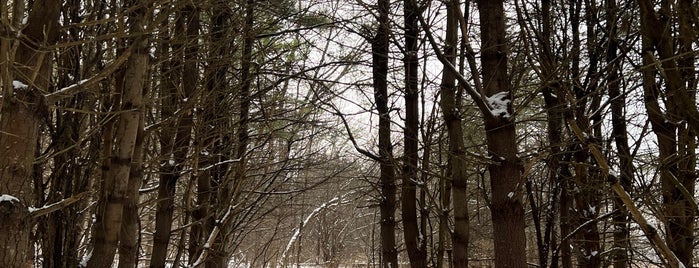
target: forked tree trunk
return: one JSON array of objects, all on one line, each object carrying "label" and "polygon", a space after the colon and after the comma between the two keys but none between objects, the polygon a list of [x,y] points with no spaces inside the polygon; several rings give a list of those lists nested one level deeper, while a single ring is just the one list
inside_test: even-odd
[{"label": "forked tree trunk", "polygon": [[418,145],[419,112],[418,103],[418,48],[419,22],[418,18],[420,10],[415,4],[413,0],[404,0],[405,46],[404,50],[405,80],[405,90],[404,94],[405,104],[404,156],[402,172],[401,201],[401,207],[404,239],[411,267],[416,268],[426,267],[425,235],[420,233],[417,214],[417,193]]},{"label": "forked tree trunk", "polygon": [[[652,128],[658,140],[659,167],[663,199],[664,222],[667,244],[684,266],[692,266],[694,255],[694,231],[696,211],[692,206],[696,181],[695,169],[696,149],[696,130],[699,126],[699,113],[696,106],[696,82],[692,52],[692,42],[695,38],[693,27],[694,16],[686,12],[692,12],[692,4],[682,0],[678,5],[672,1],[661,1],[659,11],[655,11],[653,1],[645,0],[638,0],[640,6],[641,22],[641,32],[643,39],[643,66],[647,66],[642,69],[643,75],[644,100]],[[673,18],[677,18],[679,33],[673,38]],[[659,73],[666,88],[661,90],[657,79]],[[679,43],[679,51],[675,51],[674,43]],[[666,97],[663,109],[659,101]],[[660,57],[655,59],[655,52]]]},{"label": "forked tree trunk", "polygon": [[[171,235],[174,209],[174,201],[176,186],[181,176],[190,143],[193,120],[192,108],[188,102],[194,100],[193,95],[196,88],[198,79],[196,59],[197,45],[196,35],[199,29],[199,17],[198,10],[188,3],[180,12],[176,22],[174,43],[172,51],[176,53],[170,64],[172,74],[169,78],[170,83],[178,80],[182,85],[172,84],[163,91],[163,113],[174,115],[177,108],[187,109],[174,124],[174,128],[164,129],[161,135],[161,155],[165,156],[161,165],[161,176],[159,180],[158,199],[154,238],[154,246],[152,251],[150,267],[157,268],[165,267]],[[165,46],[163,53],[170,51]],[[177,94],[181,91],[185,94]]]},{"label": "forked tree trunk", "polygon": [[[460,95],[455,82],[455,74],[445,68],[442,75],[440,90],[441,97],[440,102],[448,135],[449,152],[448,157],[447,183],[451,183],[454,213],[454,230],[452,235],[453,247],[453,268],[468,268],[469,217],[468,212],[468,179],[466,157],[463,138],[462,120]],[[450,0],[447,4],[447,22],[444,55],[451,64],[455,66],[458,37],[458,10],[460,6],[458,2]],[[443,202],[443,213],[448,213],[448,202]]]},{"label": "forked tree trunk", "polygon": [[500,0],[478,0],[481,30],[481,57],[483,86],[492,114],[484,114],[487,147],[493,163],[488,164],[491,189],[491,213],[493,225],[495,268],[516,267],[526,267],[526,251],[525,218],[522,197],[522,189],[524,182],[521,177],[522,165],[517,155],[517,144],[514,115],[512,105],[513,97],[507,72],[508,57],[506,39],[504,1]]},{"label": "forked tree trunk", "polygon": [[[116,83],[122,87],[117,89],[121,94],[118,121],[114,133],[114,137],[110,136],[103,137],[107,145],[113,143],[109,140],[114,139],[113,147],[104,148],[109,152],[108,158],[103,167],[102,186],[93,233],[94,246],[91,257],[87,263],[87,267],[110,267],[113,261],[118,244],[120,230],[122,226],[124,207],[128,194],[128,188],[133,157],[136,150],[136,140],[141,124],[142,95],[148,66],[148,41],[140,34],[143,30],[146,13],[146,9],[142,7],[133,10],[127,15],[130,19],[129,32],[135,36],[130,43],[131,52],[123,76],[123,83]],[[133,6],[138,3],[132,2],[126,4],[124,10],[128,10],[128,6]]]}]

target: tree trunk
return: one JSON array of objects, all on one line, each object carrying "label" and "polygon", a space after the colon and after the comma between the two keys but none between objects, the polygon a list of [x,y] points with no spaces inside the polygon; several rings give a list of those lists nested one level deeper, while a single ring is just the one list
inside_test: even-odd
[{"label": "tree trunk", "polygon": [[488,97],[488,102],[491,114],[484,114],[487,147],[493,163],[487,164],[491,182],[491,214],[493,223],[495,268],[513,267],[526,267],[526,244],[524,211],[521,189],[524,185],[521,175],[522,169],[521,161],[517,155],[517,143],[512,102],[513,98],[507,72],[507,52],[504,8],[502,0],[478,0],[481,29],[481,58],[483,78],[484,92]]},{"label": "tree trunk", "polygon": [[[577,264],[583,267],[596,268],[601,266],[600,233],[596,218],[599,214],[601,190],[603,182],[598,169],[595,164],[589,149],[590,144],[598,141],[596,126],[589,115],[594,112],[601,93],[595,93],[594,86],[590,86],[590,73],[595,71],[596,59],[591,56],[589,60],[588,73],[586,78],[581,70],[581,56],[579,52],[586,48],[593,55],[594,48],[590,45],[596,43],[591,39],[594,35],[588,30],[587,47],[583,47],[583,41],[581,31],[581,15],[583,8],[582,3],[570,6],[572,45],[570,60],[570,73],[569,82],[572,90],[568,90],[568,95],[574,96],[575,107],[566,112],[566,119],[569,127],[574,133],[574,144],[568,148],[568,154],[572,155],[572,162],[571,166],[574,173],[568,184],[569,190],[572,203],[573,213],[570,221],[576,229],[581,230],[574,234],[572,241],[574,246],[578,247]],[[592,16],[594,3],[584,2],[585,15],[584,19],[586,29],[592,29],[594,25]],[[561,234],[568,237],[568,234]]]},{"label": "tree trunk", "polygon": [[389,0],[378,0],[379,25],[377,33],[372,42],[372,75],[374,91],[374,98],[379,118],[378,142],[380,161],[380,176],[379,180],[380,190],[380,232],[382,253],[381,258],[383,268],[387,268],[398,267],[397,256],[397,251],[395,239],[395,219],[396,193],[394,160],[392,151],[390,110],[388,104],[388,86],[387,82],[388,70],[389,36]]},{"label": "tree trunk", "polygon": [[214,228],[216,210],[213,206],[216,198],[216,183],[223,181],[229,165],[225,164],[216,164],[230,158],[229,141],[231,125],[224,119],[229,113],[229,104],[225,99],[228,84],[226,76],[230,68],[228,58],[236,52],[229,48],[229,41],[225,36],[232,35],[229,31],[233,28],[229,20],[232,16],[228,1],[218,0],[211,5],[211,28],[210,32],[211,46],[207,69],[204,76],[206,83],[206,91],[202,98],[204,99],[204,108],[202,116],[196,131],[199,145],[199,167],[212,166],[208,170],[192,174],[197,179],[197,204],[192,213],[192,220],[197,223],[191,227],[189,243],[189,259],[190,265],[197,260],[197,256],[201,255],[208,235]]},{"label": "tree trunk", "polygon": [[[442,83],[440,89],[440,104],[447,129],[449,146],[447,180],[451,182],[454,212],[454,229],[452,237],[453,245],[453,268],[468,268],[469,217],[468,212],[468,203],[469,199],[467,187],[468,183],[466,156],[464,146],[461,113],[461,101],[456,86],[454,73],[445,69],[442,74]],[[444,55],[452,65],[455,65],[456,51],[458,32],[458,10],[460,6],[457,1],[448,1],[447,6],[447,22]],[[441,208],[448,214],[448,202],[443,202],[447,207]]]},{"label": "tree trunk", "polygon": [[[80,112],[67,112],[63,113],[55,113],[55,127],[51,133],[53,148],[53,152],[59,152],[52,157],[52,161],[56,164],[47,179],[48,183],[40,184],[47,187],[36,187],[35,197],[42,198],[35,207],[40,207],[60,201],[87,190],[87,182],[94,170],[83,163],[88,159],[93,159],[93,153],[86,144],[76,143],[87,128],[88,115]],[[37,233],[41,233],[41,248],[54,250],[41,250],[42,267],[60,268],[77,267],[79,262],[78,251],[74,249],[79,247],[83,227],[74,223],[84,221],[86,214],[79,213],[80,205],[68,207],[50,214],[41,220],[47,224],[37,225]],[[62,67],[56,70],[56,77],[50,88],[59,89],[74,84],[83,79],[81,71],[85,67],[80,60],[88,49],[81,47],[70,47],[63,49],[58,49],[57,65]],[[86,94],[78,94],[57,104],[58,107],[68,107],[78,110],[89,110],[94,108],[95,100]],[[63,16],[67,18],[70,24],[81,22],[79,1],[75,0],[65,1],[63,8]],[[80,41],[80,30],[71,28],[64,33],[69,41]],[[47,170],[47,165],[34,165],[40,170]]]},{"label": "tree trunk", "polygon": [[[110,152],[109,159],[103,165],[102,186],[94,228],[94,246],[91,257],[87,263],[87,267],[107,267],[112,264],[118,243],[118,238],[123,219],[124,203],[128,196],[128,187],[130,179],[130,171],[135,150],[137,134],[141,126],[140,122],[142,105],[142,95],[148,67],[148,46],[147,39],[139,35],[143,30],[146,13],[145,8],[139,8],[126,15],[131,19],[129,27],[129,31],[136,36],[131,43],[131,51],[123,77],[123,83],[116,83],[122,87],[117,90],[121,93],[121,100],[119,110],[118,122],[115,129],[114,137],[108,136],[102,138],[106,140],[115,139],[114,148],[109,147],[104,149]],[[125,6],[135,5],[137,3],[130,3]],[[127,6],[124,10],[128,10]]]},{"label": "tree trunk", "polygon": [[[164,75],[169,83],[179,81],[182,85],[170,85],[163,94],[163,109],[161,113],[164,118],[175,115],[175,108],[187,109],[174,124],[174,128],[164,129],[161,135],[161,155],[165,156],[161,168],[161,176],[159,181],[158,198],[154,238],[150,267],[155,268],[165,267],[167,258],[174,212],[174,198],[177,183],[184,166],[190,144],[193,121],[193,113],[189,103],[194,100],[194,92],[197,86],[198,76],[197,72],[196,55],[198,50],[196,37],[199,29],[199,12],[189,3],[180,11],[176,21],[174,43],[172,51],[176,53],[170,64],[171,76]],[[170,51],[166,47],[163,52]]]},{"label": "tree trunk", "polygon": [[[41,92],[48,90],[51,72],[49,61],[53,57],[43,46],[51,46],[58,40],[59,20],[62,1],[38,0],[33,3],[23,30],[23,40],[30,40],[19,42],[14,55],[11,51],[11,44],[17,40],[5,38],[0,39],[0,74],[2,78],[2,103],[0,109],[0,255],[0,267],[32,267],[30,237],[32,224],[27,207],[33,199],[33,168],[38,141],[40,124],[47,116],[47,108]],[[15,36],[17,33],[9,32],[10,28],[3,25],[3,36]],[[0,14],[2,18],[7,19],[9,14]],[[15,5],[25,5],[22,1]]]},{"label": "tree trunk", "polygon": [[129,181],[127,186],[126,199],[124,205],[123,219],[119,237],[119,245],[118,247],[119,259],[118,268],[133,268],[138,266],[139,247],[140,237],[140,228],[138,208],[139,198],[139,191],[143,177],[143,158],[144,150],[143,146],[145,137],[144,128],[144,113],[142,113],[139,122],[139,127],[136,138],[134,147],[135,147],[129,172]]},{"label": "tree trunk", "polygon": [[[539,267],[548,267],[548,258],[551,251],[551,266],[558,267],[558,256],[562,257],[564,267],[570,267],[570,244],[568,239],[561,239],[560,247],[556,246],[555,238],[552,239],[556,213],[560,213],[559,227],[562,236],[566,236],[571,230],[567,226],[569,220],[568,213],[569,207],[567,200],[567,182],[569,178],[563,175],[562,169],[567,169],[567,165],[562,165],[563,155],[562,151],[563,141],[564,106],[562,99],[564,95],[560,81],[560,75],[557,71],[560,65],[554,59],[553,44],[553,28],[552,4],[550,0],[543,0],[541,10],[542,27],[541,32],[541,44],[538,58],[541,65],[541,81],[544,85],[542,92],[547,118],[547,135],[549,156],[547,160],[548,183],[552,185],[553,190],[548,201],[550,205],[547,213],[545,226],[542,231],[539,224],[537,241],[539,254]],[[561,251],[552,251],[555,247]]]},{"label": "tree trunk", "polygon": [[232,181],[227,178],[224,179],[218,193],[219,197],[217,201],[218,211],[216,215],[216,219],[220,228],[220,233],[211,248],[211,254],[205,267],[218,268],[228,267],[228,261],[232,252],[229,236],[233,234],[231,220],[234,218],[230,215],[229,207],[234,206],[240,193],[242,184],[245,180],[246,174],[246,156],[249,142],[248,125],[251,101],[250,99],[253,76],[251,72],[253,52],[253,45],[255,41],[255,35],[253,28],[255,21],[254,13],[256,0],[246,0],[244,8],[245,12],[245,21],[243,27],[243,48],[241,62],[241,73],[240,78],[241,84],[237,94],[239,117],[238,115],[237,139],[235,142],[235,151],[234,158],[237,162],[232,166],[233,174]]},{"label": "tree trunk", "polygon": [[404,62],[405,68],[405,90],[404,94],[405,102],[404,159],[402,171],[401,206],[404,239],[411,266],[415,268],[426,267],[426,253],[423,249],[425,235],[421,234],[418,225],[416,191],[418,160],[418,130],[419,126],[418,91],[418,37],[419,33],[418,18],[420,10],[415,4],[413,0],[404,0],[405,46]]},{"label": "tree trunk", "polygon": [[[612,133],[615,143],[619,160],[620,170],[621,171],[619,180],[620,184],[627,192],[631,192],[634,172],[634,169],[627,136],[627,126],[625,117],[626,95],[621,93],[620,82],[621,65],[617,57],[618,48],[617,31],[617,8],[616,0],[605,0],[605,7],[607,14],[608,43],[607,52],[607,64],[611,66],[610,71],[607,77],[607,85],[609,97],[611,101],[612,125]],[[613,217],[614,230],[613,231],[613,246],[615,250],[612,256],[612,261],[614,268],[626,268],[630,262],[628,253],[630,250],[629,213],[623,202],[619,197],[615,197],[614,202],[614,208],[619,211]]]},{"label": "tree trunk", "polygon": [[[659,167],[663,199],[664,221],[668,246],[685,266],[691,266],[693,262],[695,209],[692,207],[696,176],[694,171],[696,152],[695,131],[699,126],[695,97],[696,82],[693,72],[693,62],[686,66],[680,65],[687,60],[686,56],[675,52],[673,35],[664,33],[672,33],[672,4],[668,1],[661,1],[659,12],[655,11],[652,1],[639,0],[641,19],[641,32],[643,39],[643,62],[646,67],[642,68],[643,76],[644,100],[653,131],[658,139]],[[690,16],[682,15],[692,9],[690,5],[681,1],[681,5],[675,8],[675,13],[679,13],[679,38],[680,50],[691,50],[691,41],[687,43],[686,38],[694,39]],[[659,73],[666,86],[665,91],[661,90],[656,80]],[[660,98],[666,98],[664,112],[660,104]],[[655,58],[653,52],[657,53],[659,59]],[[683,6],[689,10],[682,10]],[[694,62],[690,56],[689,61]]]}]

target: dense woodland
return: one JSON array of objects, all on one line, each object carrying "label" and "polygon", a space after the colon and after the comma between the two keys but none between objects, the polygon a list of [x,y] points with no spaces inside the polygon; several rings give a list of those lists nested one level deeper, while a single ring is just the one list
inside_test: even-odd
[{"label": "dense woodland", "polygon": [[0,10],[0,267],[382,267],[455,267],[697,267],[697,140],[699,133],[698,82],[699,2],[687,0],[164,0],[4,0]]}]

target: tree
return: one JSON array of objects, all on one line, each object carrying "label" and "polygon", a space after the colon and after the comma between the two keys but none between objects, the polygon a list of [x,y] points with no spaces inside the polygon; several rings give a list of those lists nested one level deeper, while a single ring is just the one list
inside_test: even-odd
[{"label": "tree", "polygon": [[[99,156],[99,142],[92,142],[96,137],[89,138],[89,130],[93,117],[81,111],[96,110],[97,105],[96,96],[83,92],[79,92],[74,95],[55,102],[56,109],[49,109],[48,120],[55,122],[54,126],[43,124],[44,134],[51,139],[40,138],[38,144],[41,151],[34,166],[35,174],[39,171],[46,171],[45,183],[38,183],[38,176],[34,176],[34,195],[36,199],[35,207],[51,206],[71,199],[77,196],[81,196],[80,204],[67,207],[39,218],[36,227],[36,233],[43,253],[42,260],[43,267],[78,267],[80,259],[78,250],[85,227],[76,223],[83,222],[87,213],[80,213],[86,201],[91,176],[99,171],[86,164]],[[96,66],[95,62],[80,62],[81,58],[90,57],[97,46],[93,45],[73,46],[57,49],[55,53],[56,73],[48,90],[54,93],[82,81]],[[77,24],[82,20],[79,1],[66,1],[61,12],[64,26]],[[59,38],[65,42],[79,42],[82,34],[89,33],[95,36],[94,27],[85,30],[78,27],[68,27]]]},{"label": "tree", "polygon": [[388,77],[388,65],[390,25],[389,16],[389,0],[378,0],[378,18],[379,26],[372,42],[372,74],[374,93],[374,99],[379,117],[379,142],[378,146],[380,171],[379,181],[380,189],[380,232],[383,261],[382,267],[387,268],[398,266],[397,249],[395,239],[395,231],[396,227],[395,216],[396,196],[395,171],[391,138],[391,122],[389,105],[387,81]]},{"label": "tree", "polygon": [[[526,15],[520,6],[517,10],[519,24],[522,28],[532,30],[530,46],[533,51],[537,47],[535,61],[541,65],[537,73],[540,79],[546,117],[547,158],[545,161],[547,177],[546,184],[550,185],[551,192],[547,194],[546,202],[539,206],[534,200],[533,182],[529,179],[526,184],[528,196],[535,228],[540,267],[548,266],[550,253],[552,267],[558,266],[560,255],[562,267],[572,267],[570,248],[570,242],[567,236],[570,232],[570,218],[569,213],[570,207],[568,193],[570,173],[568,165],[563,161],[565,148],[563,131],[565,110],[564,101],[564,86],[562,80],[562,73],[561,63],[554,60],[558,56],[554,50],[555,43],[554,32],[554,9],[551,1],[543,0],[540,4],[540,17],[539,29],[535,28],[525,22],[535,19],[536,17]],[[559,214],[559,228],[562,238],[559,245],[555,237],[555,218]],[[536,70],[537,66],[530,66]]]},{"label": "tree", "polygon": [[481,0],[477,2],[479,11],[481,27],[481,58],[484,92],[487,96],[489,111],[483,111],[488,150],[493,162],[488,167],[491,183],[491,211],[494,233],[495,267],[520,267],[526,262],[525,249],[526,245],[525,232],[525,218],[521,190],[523,185],[522,174],[522,164],[517,155],[517,150],[514,115],[512,108],[513,95],[507,72],[507,50],[503,1],[491,1]]},{"label": "tree", "polygon": [[[639,0],[641,19],[642,51],[643,65],[648,67],[642,68],[643,78],[644,102],[653,131],[656,135],[658,142],[660,180],[662,185],[662,202],[665,213],[664,220],[668,245],[682,264],[691,266],[693,260],[694,238],[693,232],[697,210],[693,199],[696,177],[693,171],[696,165],[696,145],[697,111],[694,93],[696,89],[696,78],[694,72],[694,56],[684,53],[691,50],[695,34],[691,26],[695,20],[690,2],[681,1],[676,5],[667,1],[661,1],[660,10],[656,12],[652,1]],[[657,26],[670,35],[663,35],[657,30]],[[664,96],[664,110],[659,102]],[[671,30],[677,25],[678,32]],[[677,18],[677,22],[670,19]],[[666,89],[661,88],[664,83]]]},{"label": "tree", "polygon": [[26,267],[31,265],[30,248],[31,244],[30,235],[32,223],[27,207],[31,207],[32,197],[33,166],[39,138],[39,129],[48,112],[43,93],[48,90],[52,69],[51,60],[52,56],[47,47],[55,44],[58,39],[59,29],[58,19],[61,11],[61,1],[34,1],[29,11],[24,30],[20,33],[16,32],[21,22],[25,3],[21,1],[13,1],[12,20],[7,9],[7,3],[3,3],[0,8],[1,30],[3,37],[0,41],[0,76],[2,80],[2,103],[0,107],[0,158],[0,184],[2,184],[0,203],[0,226],[0,267]]},{"label": "tree", "polygon": [[405,123],[403,139],[404,147],[404,157],[401,178],[401,206],[404,240],[412,268],[427,267],[425,234],[422,234],[418,224],[417,209],[417,184],[418,178],[417,174],[419,157],[418,146],[419,110],[418,67],[418,39],[420,30],[419,25],[420,8],[416,5],[414,0],[404,0],[404,22],[405,26],[403,59],[405,71],[405,87],[404,91],[405,107]]},{"label": "tree", "polygon": [[[107,131],[108,135],[103,136],[103,150],[106,154],[104,156],[101,191],[94,229],[94,248],[86,267],[100,267],[109,266],[113,261],[119,240],[119,234],[124,217],[124,202],[128,197],[128,187],[133,178],[130,172],[135,151],[142,150],[136,147],[138,134],[143,125],[141,119],[144,83],[147,72],[148,60],[148,40],[141,34],[144,30],[148,12],[146,7],[139,7],[129,11],[126,15],[129,19],[128,24],[129,33],[133,35],[128,38],[129,47],[121,51],[122,55],[129,55],[125,69],[120,80],[115,81],[115,86],[120,94],[121,98],[118,102],[118,122],[114,122],[113,137],[111,131]],[[129,7],[139,6],[134,2],[127,2],[123,10],[129,10]]]},{"label": "tree", "polygon": [[[631,191],[634,173],[633,157],[630,150],[627,133],[627,121],[625,117],[625,108],[627,104],[627,98],[621,91],[620,82],[622,69],[620,59],[618,58],[619,42],[617,34],[619,25],[618,20],[619,14],[616,0],[606,0],[605,3],[607,26],[609,37],[606,58],[607,64],[610,65],[607,80],[608,95],[611,100],[612,126],[612,132],[619,160],[620,176],[619,181],[621,186],[627,191]],[[614,200],[615,207],[618,211],[613,219],[614,229],[614,240],[613,245],[616,250],[612,260],[614,267],[619,268],[627,267],[630,262],[628,253],[630,241],[629,223],[630,219],[628,209],[624,206],[623,202],[619,197]]]},{"label": "tree", "polygon": [[[171,233],[174,210],[176,186],[185,167],[185,163],[190,146],[193,121],[192,103],[194,102],[198,84],[197,62],[198,46],[197,38],[199,30],[199,9],[192,4],[188,4],[176,13],[175,30],[172,50],[175,55],[170,61],[169,68],[162,71],[171,75],[162,75],[163,103],[161,113],[164,118],[169,118],[175,116],[177,106],[187,110],[176,119],[173,127],[164,127],[160,137],[161,141],[161,155],[172,157],[162,159],[158,196],[159,201],[156,216],[154,243],[150,267],[165,267]],[[161,48],[164,58],[168,58],[170,51],[164,41]]]},{"label": "tree", "polygon": [[[442,73],[442,79],[440,87],[441,98],[440,103],[447,131],[449,148],[447,178],[445,183],[450,183],[453,194],[454,210],[453,253],[453,267],[468,267],[469,218],[468,211],[468,178],[465,148],[463,138],[461,103],[460,99],[462,90],[457,90],[454,73],[450,71],[445,67]],[[457,1],[448,1],[447,6],[447,22],[444,54],[450,64],[456,67],[456,61],[459,15],[459,5]],[[447,208],[443,208],[444,213],[448,213]],[[470,86],[464,83],[459,86]],[[442,192],[442,196],[448,193]]]},{"label": "tree", "polygon": [[[568,3],[548,0],[486,1],[343,1],[339,0],[223,1],[32,1],[10,0],[0,4],[0,162],[0,267],[135,267],[139,266],[250,267],[319,265],[338,267],[360,263],[369,267],[397,267],[402,259],[414,267],[521,267],[530,262],[542,267],[693,266],[695,229],[696,140],[699,111],[696,106],[696,6],[690,0],[581,1]],[[662,224],[663,231],[656,230],[653,221]]]}]

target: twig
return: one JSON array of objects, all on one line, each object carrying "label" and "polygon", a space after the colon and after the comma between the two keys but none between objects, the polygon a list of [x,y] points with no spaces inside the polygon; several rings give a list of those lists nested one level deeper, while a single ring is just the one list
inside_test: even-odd
[{"label": "twig", "polygon": [[348,134],[348,136],[354,147],[358,152],[370,158],[375,161],[379,162],[382,161],[380,157],[372,153],[367,150],[361,148],[356,141],[348,124],[344,116],[336,107],[332,106],[331,107],[334,111],[335,109],[335,114],[339,116],[342,121],[345,128]]}]

